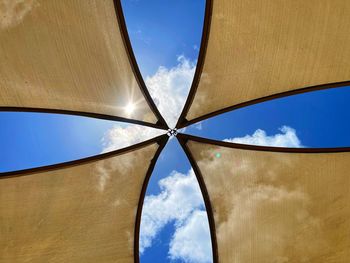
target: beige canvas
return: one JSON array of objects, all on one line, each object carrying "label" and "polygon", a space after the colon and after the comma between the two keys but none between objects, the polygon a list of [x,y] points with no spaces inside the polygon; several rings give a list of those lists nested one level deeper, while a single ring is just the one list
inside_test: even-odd
[{"label": "beige canvas", "polygon": [[311,263],[327,262],[332,263],[344,263],[349,261],[350,255],[350,220],[350,194],[349,190],[350,182],[350,153],[330,153],[326,154],[286,153],[267,152],[235,149],[190,141],[186,143],[199,167],[209,194],[215,223],[219,262],[224,263],[279,263],[283,262],[294,263],[306,262]]},{"label": "beige canvas", "polygon": [[208,44],[203,69],[195,96],[186,118],[191,120],[228,107],[266,96],[301,88],[323,84],[350,80],[350,8],[350,2],[346,0],[277,0],[261,1],[229,0],[225,1],[213,0],[213,6]]},{"label": "beige canvas", "polygon": [[8,178],[0,178],[0,263],[16,262],[20,263],[25,262],[89,262],[93,263],[100,262],[134,262],[134,233],[137,208],[142,186],[151,161],[159,146],[154,143],[131,152],[84,164],[16,177]]},{"label": "beige canvas", "polygon": [[[0,0],[0,106],[42,108],[89,112],[124,117],[155,123],[157,122],[143,95],[133,72],[122,37],[114,7],[113,0],[63,0],[59,1],[47,0]],[[124,109],[130,103],[134,104],[136,108],[134,112],[130,113]]]}]

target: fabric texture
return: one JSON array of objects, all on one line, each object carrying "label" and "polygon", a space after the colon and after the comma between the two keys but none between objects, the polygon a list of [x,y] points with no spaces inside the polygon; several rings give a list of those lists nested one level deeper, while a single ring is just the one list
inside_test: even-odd
[{"label": "fabric texture", "polygon": [[11,262],[92,262],[134,262],[134,235],[136,214],[142,187],[148,169],[158,147],[157,142],[142,148],[126,153],[100,160],[73,166],[15,177],[5,178],[0,178],[0,262],[6,263]]},{"label": "fabric texture", "polygon": [[230,148],[192,141],[188,141],[187,145],[198,166],[208,192],[214,218],[219,259],[220,263],[243,262],[260,263],[283,262],[307,262],[312,263],[325,262],[344,263],[349,261],[350,255],[350,238],[348,234],[350,230],[350,203],[350,194],[348,190],[350,183],[349,171],[350,167],[350,153],[287,153],[246,150]]},{"label": "fabric texture", "polygon": [[[0,20],[0,58],[0,106],[17,107],[43,108],[97,113],[134,119],[153,123],[157,122],[140,89],[131,66],[119,27],[114,5],[112,0],[38,1],[33,0],[15,4],[16,0],[6,5],[14,5],[13,9],[1,11]],[[136,108],[132,114],[127,112],[125,108],[131,102]],[[19,11],[26,7],[28,11],[23,14]]]},{"label": "fabric texture", "polygon": [[204,64],[198,87],[191,105],[186,117],[189,121],[207,114],[235,105],[270,95],[311,86],[350,80],[350,16],[350,2],[346,0],[289,0],[285,1],[277,0],[263,1],[255,0],[251,1],[237,0],[224,1],[214,0],[207,49],[204,58]]}]

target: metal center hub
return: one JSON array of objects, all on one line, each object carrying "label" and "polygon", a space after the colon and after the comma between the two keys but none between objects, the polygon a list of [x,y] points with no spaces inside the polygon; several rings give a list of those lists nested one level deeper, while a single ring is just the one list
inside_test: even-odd
[{"label": "metal center hub", "polygon": [[178,132],[176,128],[172,129],[168,129],[167,135],[170,137],[174,136],[175,138],[177,136]]}]

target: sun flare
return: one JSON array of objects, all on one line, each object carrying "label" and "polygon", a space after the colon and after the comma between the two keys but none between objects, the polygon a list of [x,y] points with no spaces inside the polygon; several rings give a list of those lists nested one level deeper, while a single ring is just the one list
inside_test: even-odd
[{"label": "sun flare", "polygon": [[130,102],[124,107],[125,114],[126,113],[128,115],[132,115],[135,110],[136,107],[134,103]]}]

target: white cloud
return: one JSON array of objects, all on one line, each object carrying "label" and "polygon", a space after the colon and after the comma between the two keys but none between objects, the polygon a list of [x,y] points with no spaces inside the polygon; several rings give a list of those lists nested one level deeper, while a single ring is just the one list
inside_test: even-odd
[{"label": "white cloud", "polygon": [[[169,127],[174,127],[181,112],[190,88],[195,71],[195,63],[182,56],[177,57],[178,65],[170,69],[161,66],[153,76],[147,76],[145,81],[149,91],[159,110],[168,123]],[[152,138],[165,133],[164,131],[147,127],[131,124],[119,124],[107,131],[103,139],[103,152],[107,152],[129,146]]]},{"label": "white cloud", "polygon": [[170,127],[174,127],[181,112],[190,89],[195,71],[195,63],[183,56],[177,57],[178,65],[170,69],[161,66],[153,76],[147,76],[145,80],[149,92],[158,108]]},{"label": "white cloud", "polygon": [[212,262],[212,251],[210,239],[210,233],[208,220],[206,211],[195,210],[189,217],[184,224],[178,227],[175,232],[172,239],[170,244],[169,255],[172,260],[181,259],[187,262],[195,263],[199,262],[208,263]]},{"label": "white cloud", "polygon": [[[228,148],[220,148],[221,158],[213,158],[213,147],[196,148],[199,158],[198,165],[202,170],[212,200],[216,200],[216,205],[214,215],[216,222],[216,230],[218,243],[231,244],[225,248],[225,255],[229,258],[233,258],[235,263],[254,262],[264,263],[279,262],[311,262],[322,250],[326,255],[331,250],[324,233],[322,220],[314,210],[318,195],[307,184],[310,180],[298,176],[293,171],[302,157],[297,155],[282,155],[270,152],[262,153],[244,152],[238,153]],[[273,146],[280,146],[287,143],[283,142]]]},{"label": "white cloud", "polygon": [[[180,260],[191,263],[205,263],[212,262],[212,253],[209,226],[202,197],[197,180],[192,169],[186,175],[174,171],[167,177],[159,181],[161,192],[157,195],[150,195],[145,198],[141,222],[140,241],[140,252],[143,253],[147,248],[152,246],[152,242],[156,238],[158,233],[169,223],[175,223],[175,231],[172,236],[168,253],[171,260]],[[282,134],[278,134],[271,136],[267,136],[265,131],[259,129],[252,135],[247,135],[241,138],[228,139],[233,142],[241,143],[276,146],[285,147],[303,147],[296,134],[295,130],[284,125],[281,129]],[[269,176],[274,176],[270,172]]]},{"label": "white cloud", "polygon": [[188,219],[195,210],[203,209],[204,205],[202,196],[195,176],[193,170],[191,170],[186,174],[182,174],[174,171],[167,177],[159,181],[159,185],[162,192],[157,195],[147,195],[144,201],[143,211],[141,220],[140,243],[140,252],[143,253],[145,249],[151,246],[153,240],[165,225],[174,221],[176,228],[181,227]]},{"label": "white cloud", "polygon": [[195,124],[194,125],[193,127],[198,130],[202,130],[203,129],[203,125],[202,122],[199,122]]},{"label": "white cloud", "polygon": [[112,128],[107,131],[102,140],[103,146],[103,152],[107,152],[126,147],[147,140],[165,133],[163,130],[156,129],[148,127],[132,124],[117,124]]},{"label": "white cloud", "polygon": [[297,136],[295,129],[287,126],[284,126],[279,129],[282,133],[276,134],[269,137],[264,130],[259,129],[255,131],[253,135],[247,135],[243,137],[238,137],[229,139],[225,139],[224,141],[233,143],[237,143],[255,145],[265,146],[286,147],[294,147],[298,148],[303,146]]}]

